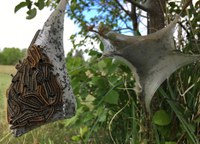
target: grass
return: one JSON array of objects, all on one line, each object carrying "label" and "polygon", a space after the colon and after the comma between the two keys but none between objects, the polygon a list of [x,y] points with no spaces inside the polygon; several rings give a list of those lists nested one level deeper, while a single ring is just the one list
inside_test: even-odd
[{"label": "grass", "polygon": [[9,74],[13,74],[17,71],[16,70],[14,66],[6,65],[0,65],[0,73],[2,74],[11,75]]},{"label": "grass", "polygon": [[14,67],[12,66],[4,66],[0,65],[0,142],[1,144],[1,139],[6,136],[9,132],[9,131],[6,119],[6,106],[5,104],[6,100],[6,90],[9,86],[11,79],[10,73],[11,75],[11,73],[15,73]]},{"label": "grass", "polygon": [[0,64],[0,110],[1,108],[0,115],[0,120],[1,122],[5,121],[5,115],[6,111],[4,110],[6,110],[5,106],[6,108],[5,104],[6,90],[9,86],[10,84],[11,78],[10,74],[16,71],[12,70],[15,68],[12,66],[1,66]]},{"label": "grass", "polygon": [[[7,135],[9,131],[8,126],[4,123],[7,123],[6,116],[6,107],[5,103],[6,99],[6,88],[9,86],[11,78],[8,73],[0,73],[0,140],[1,138],[1,137],[6,135],[6,133]],[[0,70],[2,70],[1,68]]]},{"label": "grass", "polygon": [[18,138],[16,138],[11,134],[10,133],[9,126],[6,119],[6,90],[9,86],[11,81],[11,77],[10,74],[15,74],[16,70],[15,70],[14,66],[12,66],[0,65],[0,144],[48,144],[58,144],[56,143],[63,144],[67,144],[66,140],[70,138],[66,137],[67,133],[71,130],[67,130],[64,126],[64,122],[65,120],[52,123],[46,125],[31,131],[24,135]]},{"label": "grass", "polygon": [[[0,109],[2,110],[4,106],[4,102],[6,93],[6,89],[9,85],[10,77],[9,75],[0,73],[0,103],[1,101],[0,105]],[[2,114],[0,112],[0,117],[1,115],[0,119],[1,117],[2,119]]]}]

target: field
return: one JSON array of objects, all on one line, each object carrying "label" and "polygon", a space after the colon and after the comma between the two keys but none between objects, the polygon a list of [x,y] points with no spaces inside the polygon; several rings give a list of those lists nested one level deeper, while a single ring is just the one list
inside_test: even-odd
[{"label": "field", "polygon": [[64,129],[64,125],[63,121],[56,122],[48,124],[32,131],[18,138],[15,137],[10,133],[9,126],[6,119],[6,90],[9,86],[11,81],[11,78],[10,74],[15,74],[16,70],[15,70],[14,66],[4,66],[0,65],[0,144],[58,144],[56,143],[63,144],[63,143],[67,144],[67,142],[69,138],[65,136],[69,135],[66,133],[70,131],[65,128]]},{"label": "field", "polygon": [[[10,66],[0,66],[0,138],[2,138],[7,135],[9,131],[6,119],[6,107],[5,103],[6,101],[5,97],[6,89],[9,85],[10,83],[11,77],[10,75],[13,70],[14,73],[14,67]],[[1,140],[0,143],[2,143]]]}]

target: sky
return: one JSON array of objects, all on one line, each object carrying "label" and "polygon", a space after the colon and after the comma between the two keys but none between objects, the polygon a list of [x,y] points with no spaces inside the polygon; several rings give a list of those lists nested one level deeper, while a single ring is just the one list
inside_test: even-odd
[{"label": "sky", "polygon": [[[38,10],[37,13],[36,17],[30,20],[27,20],[26,17],[27,8],[25,7],[14,13],[14,9],[16,5],[23,1],[24,0],[4,0],[1,2],[0,9],[0,51],[1,51],[6,47],[10,48],[13,47],[22,49],[24,48],[28,48],[29,45],[35,33],[38,29],[42,29],[44,23],[51,13],[52,11],[48,8],[45,7],[42,11]],[[70,20],[65,14],[64,35],[64,44],[65,54],[71,50],[72,46],[72,45],[69,39],[72,33],[73,34],[78,31],[78,27],[74,24],[72,20]]]},{"label": "sky", "polygon": [[[35,33],[38,29],[42,29],[44,23],[49,16],[52,11],[50,11],[50,8],[46,8],[46,6],[43,10],[39,11],[39,9],[35,18],[31,20],[27,20],[26,18],[26,14],[27,8],[23,8],[21,9],[16,13],[14,13],[14,9],[16,5],[20,3],[23,0],[3,0],[1,1],[0,10],[0,51],[4,49],[2,48],[9,47],[14,47],[22,49],[24,48],[28,48],[29,45]],[[78,28],[73,22],[73,21],[68,18],[67,19],[67,15],[65,15],[64,32],[64,43],[65,53],[67,53],[72,47],[72,45],[69,39],[70,35],[74,33],[78,30]],[[145,28],[139,28],[141,29],[139,30],[143,29]],[[196,0],[194,0],[195,3]]]},{"label": "sky", "polygon": [[[44,23],[47,19],[51,13],[50,8],[44,8],[44,9],[40,11],[38,10],[35,18],[31,20],[27,20],[26,18],[26,14],[27,8],[23,8],[21,9],[16,13],[14,13],[14,9],[16,5],[20,3],[23,0],[3,0],[2,2],[1,0],[0,11],[0,51],[4,49],[2,48],[9,47],[14,47],[22,49],[24,48],[28,48],[29,44],[30,44],[33,37],[38,29],[42,29]],[[77,31],[77,26],[75,26],[72,20],[70,20],[65,14],[64,33],[64,47],[66,52],[67,52],[72,48],[72,44],[71,44],[69,39],[70,35]]]}]

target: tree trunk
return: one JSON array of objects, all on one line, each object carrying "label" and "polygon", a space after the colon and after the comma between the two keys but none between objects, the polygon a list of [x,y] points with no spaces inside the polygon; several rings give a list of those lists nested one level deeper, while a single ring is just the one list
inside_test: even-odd
[{"label": "tree trunk", "polygon": [[147,2],[145,4],[148,9],[149,9],[148,16],[148,34],[155,32],[158,30],[162,29],[165,26],[164,21],[164,16],[165,8],[167,0],[147,0]]}]

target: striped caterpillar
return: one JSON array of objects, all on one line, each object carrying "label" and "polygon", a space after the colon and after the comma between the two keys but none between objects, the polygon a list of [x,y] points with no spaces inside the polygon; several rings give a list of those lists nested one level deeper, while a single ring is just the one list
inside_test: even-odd
[{"label": "striped caterpillar", "polygon": [[39,46],[33,45],[29,47],[27,56],[22,62],[20,61],[16,66],[17,71],[16,75],[12,79],[12,83],[7,91],[8,106],[7,107],[7,115],[8,123],[12,126],[9,128],[14,129],[24,127],[34,127],[38,123],[44,123],[48,121],[59,109],[57,107],[63,104],[62,99],[62,93],[63,88],[59,83],[57,79],[57,75],[54,75],[52,71],[53,66],[50,62],[49,58],[44,54]]}]

